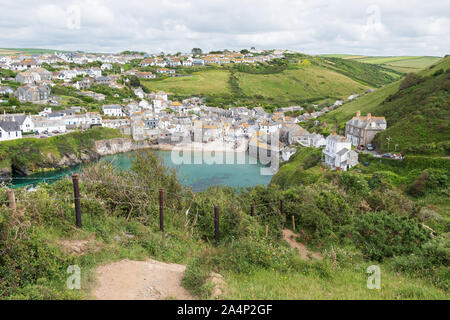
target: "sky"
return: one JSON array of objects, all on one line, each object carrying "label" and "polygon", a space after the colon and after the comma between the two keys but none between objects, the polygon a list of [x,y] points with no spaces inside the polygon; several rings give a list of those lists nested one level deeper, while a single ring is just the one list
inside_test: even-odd
[{"label": "sky", "polygon": [[254,47],[258,49],[288,49],[311,54],[340,53],[368,55],[418,55],[441,56],[450,53],[450,1],[446,0],[378,0],[373,1],[357,0],[205,0],[107,0],[0,0],[0,48],[40,48],[94,52],[120,52],[124,50],[134,50],[152,53],[190,52],[192,48],[198,47],[205,51],[226,49],[230,50]]}]

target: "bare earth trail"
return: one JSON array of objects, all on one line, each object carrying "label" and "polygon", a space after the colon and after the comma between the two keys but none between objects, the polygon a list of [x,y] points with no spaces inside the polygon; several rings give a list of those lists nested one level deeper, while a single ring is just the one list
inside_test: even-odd
[{"label": "bare earth trail", "polygon": [[298,237],[299,236],[292,231],[293,230],[287,229],[283,229],[282,231],[284,240],[292,247],[290,248],[294,248],[298,250],[303,259],[308,260],[310,259],[310,257],[318,259],[322,259],[322,256],[317,252],[313,252],[308,249],[305,245],[296,241],[296,237]]},{"label": "bare earth trail", "polygon": [[[92,295],[95,299],[104,300],[163,300],[168,299],[187,300],[196,299],[188,291],[181,286],[181,281],[185,273],[186,266],[177,264],[165,263],[150,259],[143,261],[137,261],[125,259],[119,261],[104,265],[97,268],[97,283],[95,287],[92,291]],[[310,251],[305,245],[296,241],[297,234],[288,229],[283,229],[283,238],[292,248],[296,248],[299,252],[303,259],[308,260],[312,258],[319,259],[323,259],[319,253]],[[219,287],[225,284],[219,275],[215,275],[212,279],[215,284],[219,283]],[[223,292],[223,287],[217,293],[213,293],[214,297],[218,296]]]},{"label": "bare earth trail", "polygon": [[163,263],[150,259],[143,261],[134,261],[126,259],[102,266],[97,269],[97,286],[93,289],[92,294],[96,299],[105,300],[149,300],[184,299],[188,300],[196,298],[188,293],[181,285],[181,281],[186,267],[184,265]]}]

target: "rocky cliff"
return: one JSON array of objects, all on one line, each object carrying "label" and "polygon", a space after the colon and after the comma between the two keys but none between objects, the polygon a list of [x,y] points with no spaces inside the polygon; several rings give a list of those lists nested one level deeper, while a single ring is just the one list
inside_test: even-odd
[{"label": "rocky cliff", "polygon": [[59,169],[77,165],[86,162],[99,160],[101,156],[109,155],[148,148],[152,145],[146,141],[136,141],[126,138],[113,138],[115,139],[99,140],[94,142],[94,147],[81,150],[78,154],[70,153],[66,153],[62,154],[58,157],[51,153],[46,154],[41,152],[41,156],[39,162],[33,163],[28,163],[25,165],[13,165],[10,167],[0,168],[0,181],[9,180],[12,175],[29,175],[41,169]]},{"label": "rocky cliff", "polygon": [[144,141],[135,141],[130,139],[124,138],[117,138],[113,139],[96,141],[95,146],[96,151],[100,156],[109,155],[126,152],[147,148],[151,146],[148,142]]}]

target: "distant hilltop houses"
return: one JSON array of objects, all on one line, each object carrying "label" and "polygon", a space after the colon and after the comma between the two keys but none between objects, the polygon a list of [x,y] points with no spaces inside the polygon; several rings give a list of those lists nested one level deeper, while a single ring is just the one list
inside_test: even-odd
[{"label": "distant hilltop houses", "polygon": [[[39,114],[12,113],[0,115],[0,141],[19,139],[25,136],[49,136],[97,126],[119,129],[123,134],[130,135],[136,140],[146,140],[172,145],[199,137],[202,144],[220,141],[245,150],[250,147],[278,153],[283,161],[287,161],[295,151],[297,145],[323,149],[323,163],[334,169],[348,170],[359,162],[354,147],[370,144],[375,135],[387,127],[385,117],[369,115],[362,116],[359,112],[346,123],[345,136],[333,135],[326,137],[317,133],[311,133],[301,126],[303,122],[314,120],[315,125],[319,125],[318,117],[359,97],[355,94],[326,106],[313,105],[306,110],[301,106],[287,106],[270,113],[260,107],[250,108],[246,106],[235,107],[227,110],[208,106],[202,97],[191,97],[173,100],[168,92],[149,92],[146,87],[140,86],[139,80],[163,79],[167,77],[186,76],[191,74],[180,72],[180,68],[198,67],[212,65],[264,63],[274,59],[282,59],[288,51],[243,50],[238,52],[226,50],[222,52],[174,54],[142,54],[126,52],[117,54],[95,54],[75,52],[59,52],[55,54],[0,56],[0,69],[12,70],[0,79],[0,95],[8,99],[15,98],[21,103],[41,106]],[[78,105],[61,103],[69,99],[75,100]],[[277,144],[270,138],[275,133],[280,138]],[[138,84],[131,86],[132,81]]]}]

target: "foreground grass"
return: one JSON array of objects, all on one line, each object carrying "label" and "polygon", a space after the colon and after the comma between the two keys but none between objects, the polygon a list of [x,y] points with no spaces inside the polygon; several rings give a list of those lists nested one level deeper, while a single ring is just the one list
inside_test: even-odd
[{"label": "foreground grass", "polygon": [[352,268],[335,270],[332,278],[325,279],[315,275],[307,275],[300,273],[288,273],[284,274],[261,269],[251,274],[240,274],[230,273],[226,274],[227,288],[225,299],[242,299],[246,300],[271,299],[291,300],[342,299],[388,299],[392,300],[401,299],[449,299],[448,294],[418,279],[413,279],[385,270],[381,265],[381,290],[371,290],[367,288],[367,279],[369,275],[365,272],[370,263],[366,265],[358,265]]}]

